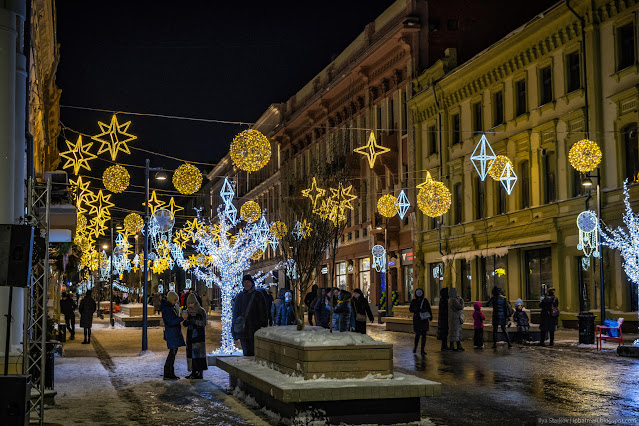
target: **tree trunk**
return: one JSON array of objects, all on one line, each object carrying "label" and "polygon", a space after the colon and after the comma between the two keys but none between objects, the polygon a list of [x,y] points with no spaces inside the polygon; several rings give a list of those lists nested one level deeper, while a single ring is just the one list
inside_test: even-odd
[{"label": "tree trunk", "polygon": [[222,277],[221,295],[222,301],[222,313],[221,317],[222,323],[222,336],[221,340],[222,346],[213,352],[228,354],[240,351],[235,345],[231,331],[232,321],[232,298],[234,294],[235,283],[232,277]]}]

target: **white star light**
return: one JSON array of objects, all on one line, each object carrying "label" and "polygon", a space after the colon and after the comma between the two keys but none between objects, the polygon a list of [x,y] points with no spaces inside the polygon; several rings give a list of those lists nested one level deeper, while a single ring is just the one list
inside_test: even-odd
[{"label": "white star light", "polygon": [[518,178],[511,166],[510,163],[507,163],[500,177],[500,181],[502,185],[506,191],[508,195],[510,195]]},{"label": "white star light", "polygon": [[411,205],[404,191],[405,190],[402,190],[399,195],[397,199],[398,201],[396,204],[398,211],[399,218],[403,220],[405,215],[410,207]]},{"label": "white star light", "polygon": [[482,136],[470,158],[482,181],[484,181],[488,173],[489,168],[488,165],[491,161],[495,160],[496,156],[491,146],[487,140],[485,135]]}]

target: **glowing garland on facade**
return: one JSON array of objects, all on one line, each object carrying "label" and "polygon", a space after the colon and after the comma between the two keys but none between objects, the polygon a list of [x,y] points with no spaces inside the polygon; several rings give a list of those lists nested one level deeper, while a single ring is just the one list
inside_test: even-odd
[{"label": "glowing garland on facade", "polygon": [[441,182],[432,180],[432,181],[426,183],[419,191],[417,198],[417,204],[421,211],[426,215],[432,217],[438,217],[444,214],[449,210],[452,200],[451,194],[447,187]]},{"label": "glowing garland on facade", "polygon": [[121,193],[125,191],[129,185],[130,179],[130,175],[127,170],[123,167],[118,165],[114,165],[109,167],[104,171],[103,176],[103,183],[106,189],[114,193]]},{"label": "glowing garland on facade", "polygon": [[172,180],[174,186],[181,194],[189,195],[193,194],[200,189],[202,182],[202,174],[195,166],[185,163],[178,167],[178,169],[174,172]]},{"label": "glowing garland on facade", "polygon": [[602,153],[599,147],[595,142],[585,139],[583,139],[574,144],[569,151],[569,160],[572,166],[579,172],[586,173],[596,169],[602,158]]},{"label": "glowing garland on facade", "polygon": [[398,199],[391,194],[386,194],[381,197],[378,201],[377,206],[378,211],[383,217],[390,218],[394,216],[398,213],[397,202],[398,204]]},{"label": "glowing garland on facade", "polygon": [[240,215],[241,219],[245,221],[250,223],[255,222],[260,219],[261,211],[260,207],[257,202],[253,201],[246,201],[241,207],[240,211]]},{"label": "glowing garland on facade", "polygon": [[271,155],[271,146],[267,137],[257,130],[250,129],[240,132],[233,140],[230,149],[230,154],[234,165],[240,169],[247,172],[254,172],[264,167],[270,159]]}]

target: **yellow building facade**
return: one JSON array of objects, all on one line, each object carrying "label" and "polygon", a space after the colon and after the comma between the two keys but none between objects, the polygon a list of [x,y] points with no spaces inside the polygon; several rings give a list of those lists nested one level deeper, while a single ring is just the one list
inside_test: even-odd
[{"label": "yellow building facade", "polygon": [[[577,215],[586,209],[597,210],[596,190],[589,191],[581,184],[584,176],[574,171],[567,157],[572,144],[586,137],[598,143],[602,151],[601,176],[602,217],[605,224],[619,226],[623,209],[622,181],[629,177],[631,201],[639,197],[639,187],[634,182],[639,170],[639,148],[637,136],[639,85],[637,43],[637,17],[639,6],[634,1],[571,1],[577,14],[584,17],[585,48],[579,19],[561,2],[464,63],[457,65],[453,50],[414,80],[414,94],[408,102],[413,113],[417,182],[423,182],[427,170],[450,189],[452,196],[451,210],[436,220],[418,213],[415,234],[416,259],[422,265],[420,282],[436,305],[441,287],[457,287],[466,302],[486,301],[494,285],[502,287],[511,303],[520,297],[529,308],[535,308],[548,287],[556,288],[564,326],[574,326],[579,311],[599,312],[601,302],[598,259],[584,260],[584,253],[578,249]],[[637,290],[624,275],[620,254],[604,248],[604,294],[608,317],[625,316],[636,324]],[[482,182],[470,158],[483,133],[497,155],[509,156],[518,179],[510,196],[491,176]]]}]

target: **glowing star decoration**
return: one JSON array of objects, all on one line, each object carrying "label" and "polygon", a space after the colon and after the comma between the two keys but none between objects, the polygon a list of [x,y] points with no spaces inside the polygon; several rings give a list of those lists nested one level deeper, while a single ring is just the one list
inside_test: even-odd
[{"label": "glowing star decoration", "polygon": [[375,245],[372,249],[373,267],[379,272],[385,272],[385,267],[386,251],[384,247],[380,245]]},{"label": "glowing star decoration", "polygon": [[103,174],[103,183],[106,189],[114,193],[121,193],[126,190],[129,185],[130,175],[127,170],[123,167],[118,165],[108,167]]},{"label": "glowing star decoration", "polygon": [[494,152],[485,135],[482,136],[470,158],[472,163],[479,175],[481,180],[484,181],[488,173],[488,166],[496,157]]},{"label": "glowing star decoration", "polygon": [[377,156],[385,153],[390,151],[390,149],[380,145],[378,145],[375,137],[374,132],[370,132],[370,133],[367,145],[362,146],[355,149],[354,148],[354,152],[358,153],[367,157],[369,164],[371,170],[374,166]]},{"label": "glowing star decoration", "polygon": [[174,197],[171,197],[167,207],[171,212],[171,213],[175,215],[178,211],[182,211],[185,209],[182,207],[178,206],[175,202]]},{"label": "glowing star decoration", "polygon": [[173,239],[173,244],[174,242],[177,246],[183,250],[186,249],[186,243],[190,241],[191,238],[187,235],[181,230],[179,231],[178,231]]},{"label": "glowing star decoration", "polygon": [[507,162],[502,173],[499,180],[506,191],[508,195],[510,195],[518,178],[513,169],[512,164]]},{"label": "glowing star decoration", "polygon": [[339,216],[344,216],[344,220],[346,220],[344,214],[345,209],[353,210],[354,208],[353,203],[352,205],[353,200],[357,199],[356,195],[352,194],[352,185],[345,186],[344,187],[340,181],[337,188],[330,188],[331,194],[330,201],[332,201],[337,208]]},{"label": "glowing star decoration", "polygon": [[66,139],[65,141],[69,150],[60,153],[60,157],[67,159],[66,163],[62,166],[64,169],[72,167],[74,175],[77,175],[81,168],[91,171],[88,161],[98,157],[89,151],[92,146],[93,142],[85,143],[82,142],[82,136],[78,136],[78,141],[74,144]]},{"label": "glowing star decoration", "polygon": [[267,137],[257,130],[250,129],[240,132],[233,140],[230,149],[230,155],[234,165],[240,169],[247,172],[254,172],[264,167],[270,159],[271,155],[271,146]]},{"label": "glowing star decoration", "polygon": [[598,221],[596,213],[593,211],[588,210],[579,214],[577,218],[577,226],[579,230],[579,242],[577,246],[577,250],[582,250],[586,257],[590,257],[591,255],[596,258],[600,256],[598,249],[599,245],[598,226]]},{"label": "glowing star decoration", "polygon": [[295,226],[292,232],[297,238],[298,239],[304,239],[310,236],[312,229],[310,225],[305,218],[302,222],[297,221]]},{"label": "glowing star decoration", "polygon": [[417,196],[417,205],[424,214],[431,217],[438,217],[446,213],[450,207],[452,199],[451,194],[447,187],[441,182],[432,180],[424,185],[420,190]]},{"label": "glowing star decoration", "polygon": [[495,159],[490,163],[488,173],[492,179],[499,181],[506,166],[510,165],[511,169],[513,168],[513,164],[509,158],[503,155],[497,155]]},{"label": "glowing star decoration", "polygon": [[316,208],[318,200],[326,194],[326,190],[318,187],[317,184],[316,177],[313,177],[311,187],[307,189],[302,190],[302,196],[307,197],[311,200],[313,208],[314,209]]},{"label": "glowing star decoration", "polygon": [[399,217],[403,220],[407,212],[411,205],[404,191],[403,189],[398,197],[396,205],[398,212]]},{"label": "glowing star decoration", "polygon": [[110,200],[112,194],[104,195],[103,191],[99,189],[98,193],[94,199],[87,203],[90,207],[89,214],[95,214],[99,217],[106,218],[110,218],[110,214],[109,209],[115,206]]},{"label": "glowing star decoration", "polygon": [[185,163],[178,167],[178,169],[174,172],[172,180],[174,186],[181,194],[190,195],[195,193],[200,189],[202,182],[202,174],[195,166]]},{"label": "glowing star decoration", "polygon": [[70,184],[72,185],[73,191],[75,198],[75,203],[78,213],[86,213],[87,211],[83,206],[95,198],[94,192],[89,189],[90,182],[89,180],[85,180],[79,175],[75,181],[70,178]]},{"label": "glowing star decoration", "polygon": [[98,155],[104,152],[110,152],[111,160],[115,161],[119,150],[130,155],[130,151],[127,144],[138,137],[127,133],[131,121],[121,124],[118,123],[116,115],[114,114],[109,125],[98,121],[98,124],[102,132],[99,134],[92,137],[93,140],[101,143],[101,147],[98,151]]},{"label": "glowing star decoration", "polygon": [[602,153],[599,147],[595,142],[585,139],[583,139],[574,144],[569,151],[569,160],[572,166],[579,172],[586,173],[596,169],[602,158]]},{"label": "glowing star decoration", "polygon": [[420,189],[427,184],[427,183],[432,181],[433,180],[431,175],[429,171],[426,172],[426,177],[424,182],[418,185],[417,186],[418,189]]},{"label": "glowing star decoration", "polygon": [[254,201],[246,201],[241,207],[240,211],[240,215],[241,219],[247,222],[251,223],[256,221],[260,218],[261,214],[261,210],[259,205]]},{"label": "glowing star decoration", "polygon": [[151,198],[147,201],[149,201],[149,207],[151,215],[153,215],[157,209],[161,208],[166,204],[164,201],[158,200],[157,195],[155,189],[152,193]]},{"label": "glowing star decoration", "polygon": [[494,270],[493,275],[495,275],[499,277],[505,276],[506,274],[506,272],[504,268],[498,268]]},{"label": "glowing star decoration", "polygon": [[391,194],[386,194],[381,197],[378,201],[377,206],[378,212],[383,216],[387,218],[393,217],[398,213],[397,204],[398,201],[396,197]]},{"label": "glowing star decoration", "polygon": [[125,218],[123,222],[124,229],[131,235],[135,235],[141,231],[144,225],[144,221],[141,216],[137,213],[133,212],[133,213],[128,214]]},{"label": "glowing star decoration", "polygon": [[288,230],[286,224],[280,221],[276,221],[271,225],[270,230],[271,233],[275,238],[280,239],[284,238],[287,234]]}]

